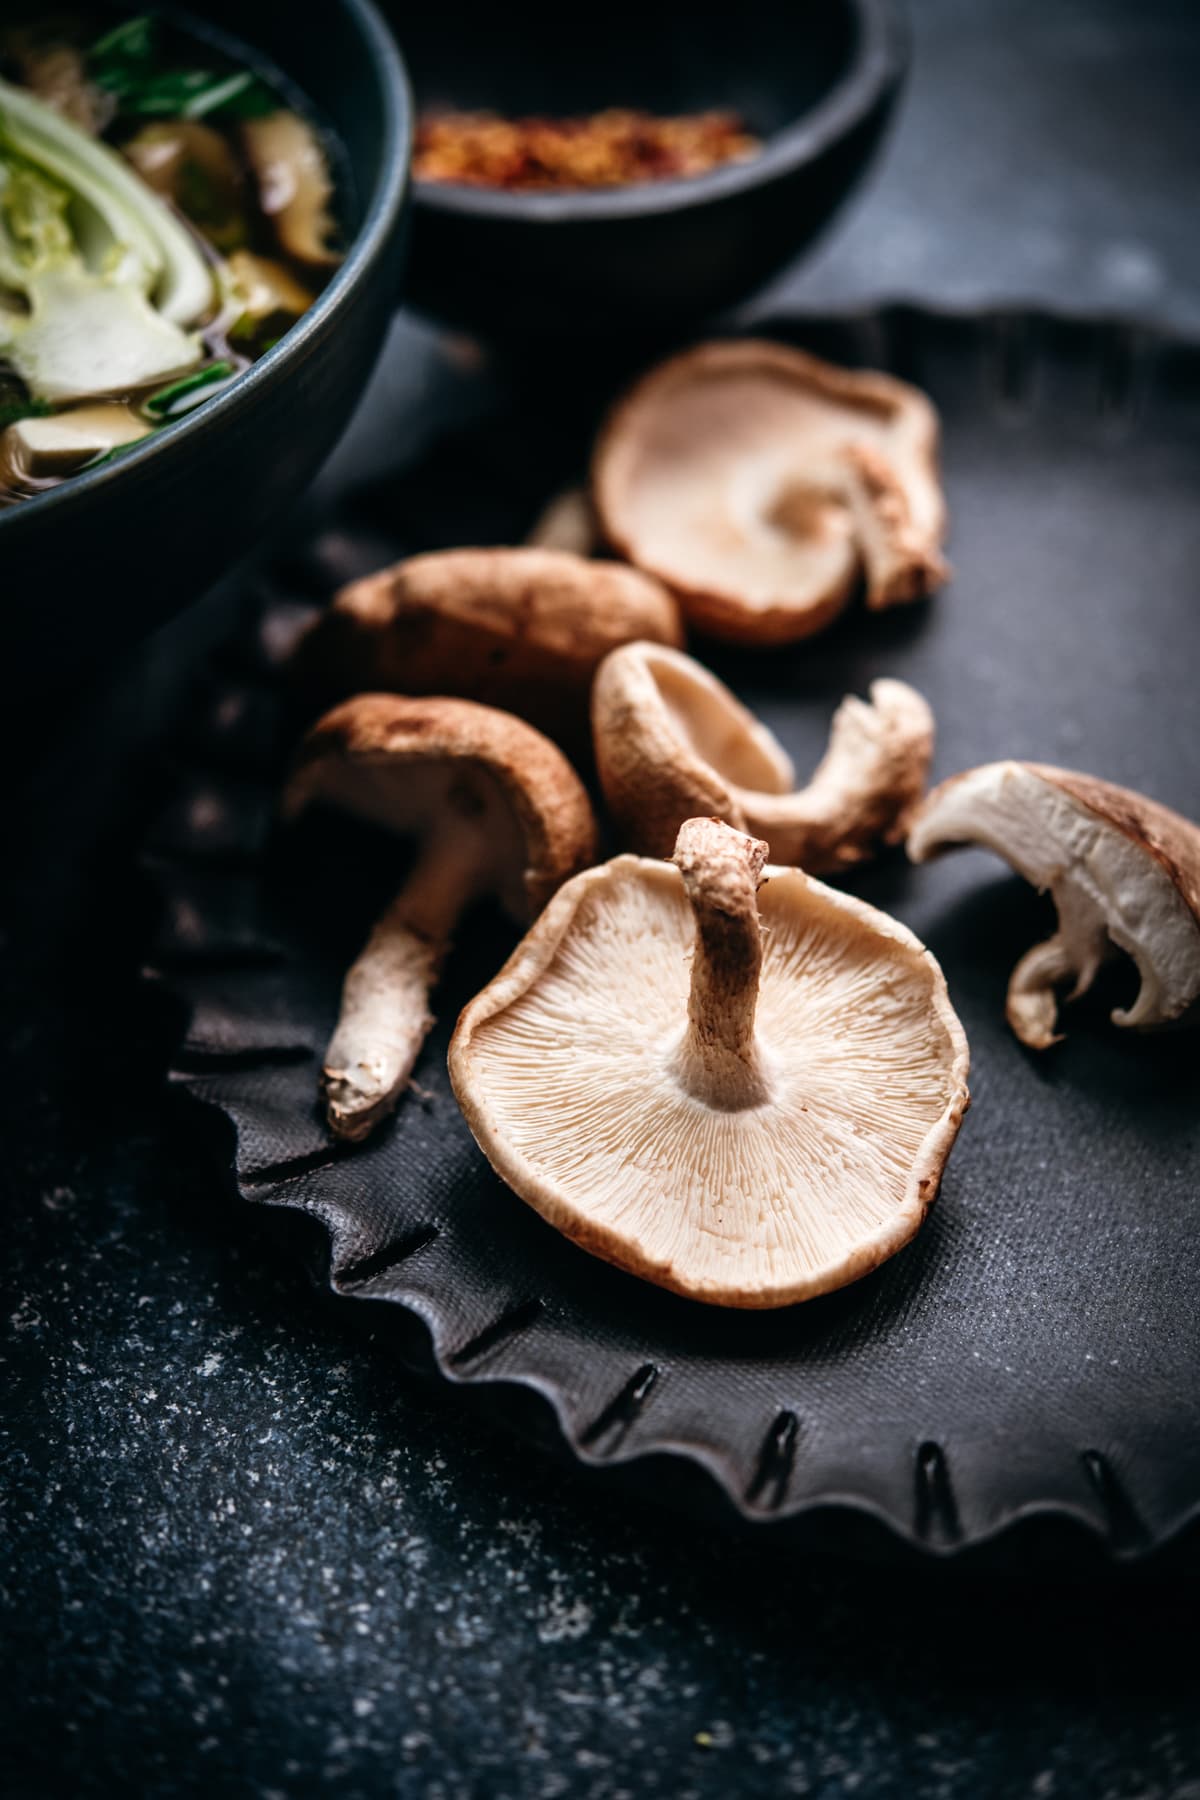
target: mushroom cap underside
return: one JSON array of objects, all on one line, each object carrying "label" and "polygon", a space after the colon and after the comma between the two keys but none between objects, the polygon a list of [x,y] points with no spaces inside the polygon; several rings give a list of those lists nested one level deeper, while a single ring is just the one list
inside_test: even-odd
[{"label": "mushroom cap underside", "polygon": [[770,1091],[765,1103],[723,1112],[688,1095],[674,1074],[674,1056],[687,1016],[693,917],[680,875],[672,865],[624,855],[575,879],[560,892],[497,978],[464,1010],[451,1046],[450,1070],[457,1097],[480,1145],[501,1177],[553,1225],[591,1252],[663,1287],[710,1303],[749,1308],[778,1307],[827,1292],[869,1272],[913,1237],[931,1203],[967,1101],[967,1045],[935,961],[903,925],[795,870],[769,869],[759,896],[764,939],[757,1033]]},{"label": "mushroom cap underside", "polygon": [[1200,999],[1200,828],[1147,797],[1088,775],[1037,763],[1005,761],[980,766],[944,781],[927,797],[908,836],[910,855],[919,862],[957,845],[974,844],[995,851],[1037,889],[1051,892],[1059,915],[1059,938],[1066,953],[1066,971],[1078,977],[1076,992],[1086,991],[1107,941],[1127,953],[1138,967],[1142,987],[1131,1007],[1113,1013],[1115,1024],[1148,1028],[1178,1020]]},{"label": "mushroom cap underside", "polygon": [[934,745],[934,718],[925,700],[906,684],[883,678],[871,684],[869,703],[848,695],[836,711],[826,753],[805,788],[795,792],[792,762],[774,736],[717,677],[686,653],[654,644],[633,643],[612,651],[599,668],[591,696],[597,770],[610,809],[629,847],[648,855],[668,855],[684,819],[709,813],[767,840],[776,862],[799,864],[815,874],[855,865],[883,844],[900,842],[923,792]]},{"label": "mushroom cap underside", "polygon": [[669,855],[682,819],[712,813],[741,829],[746,825],[738,790],[786,795],[795,783],[793,762],[777,739],[713,674],[685,653],[666,646],[640,642],[614,649],[599,667],[592,691],[593,738],[600,783],[628,844],[648,854]]},{"label": "mushroom cap underside", "polygon": [[597,444],[592,467],[593,498],[604,534],[623,555],[676,589],[695,624],[722,636],[754,642],[785,641],[822,628],[847,602],[858,578],[863,551],[850,494],[862,485],[852,452],[867,452],[874,475],[889,475],[888,509],[899,508],[917,560],[928,559],[924,591],[944,576],[936,555],[945,527],[945,506],[938,475],[936,413],[920,391],[881,373],[843,370],[783,345],[749,340],[704,345],[653,369],[614,410]]},{"label": "mushroom cap underside", "polygon": [[285,796],[285,812],[292,817],[313,802],[325,803],[367,823],[404,835],[454,831],[473,834],[487,873],[480,886],[495,892],[517,920],[531,919],[566,878],[591,864],[596,852],[595,820],[583,785],[562,753],[534,728],[508,714],[464,700],[365,693],[341,704],[316,722],[301,746]]}]

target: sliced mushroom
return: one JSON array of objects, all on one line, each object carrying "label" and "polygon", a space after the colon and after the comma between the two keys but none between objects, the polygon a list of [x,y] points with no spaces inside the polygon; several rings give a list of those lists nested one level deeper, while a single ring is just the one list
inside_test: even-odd
[{"label": "sliced mushroom", "polygon": [[238,250],[228,257],[225,265],[230,302],[238,315],[229,329],[229,336],[239,339],[259,336],[270,330],[284,331],[312,305],[314,294],[302,285],[284,264],[244,250]]},{"label": "sliced mushroom", "polygon": [[331,208],[334,186],[326,154],[311,124],[295,112],[282,110],[243,122],[243,143],[256,176],[262,209],[272,220],[282,249],[303,264],[319,268],[334,268],[341,260],[340,253],[329,246],[336,227]]},{"label": "sliced mushroom", "polygon": [[345,980],[339,1021],[325,1059],[323,1078],[329,1123],[336,1136],[361,1140],[392,1110],[407,1083],[430,1026],[429,997],[460,916],[475,901],[495,896],[516,921],[527,924],[564,880],[593,860],[596,830],[586,792],[560,752],[532,728],[506,714],[465,701],[372,694],[358,696],[323,717],[306,737],[285,796],[285,815],[294,817],[315,801],[418,841],[416,863],[397,898],[382,916]]},{"label": "sliced mushroom", "polygon": [[87,133],[96,137],[108,127],[117,111],[116,98],[89,80],[84,58],[79,49],[60,36],[53,15],[48,20],[6,28],[0,34],[0,58],[13,61],[20,84]]},{"label": "sliced mushroom", "polygon": [[458,694],[518,713],[576,752],[588,742],[588,696],[594,671],[608,650],[635,637],[673,644],[683,639],[677,603],[660,584],[634,570],[610,563],[592,562],[569,553],[528,548],[460,549],[415,557],[343,588],[299,649],[294,676],[301,694],[319,702],[364,689]]},{"label": "sliced mushroom", "polygon": [[619,552],[678,592],[690,624],[721,639],[756,644],[791,642],[822,629],[847,603],[865,569],[867,605],[879,608],[930,594],[949,573],[939,550],[945,527],[945,507],[938,475],[938,423],[932,404],[916,389],[882,373],[847,371],[783,345],[753,340],[705,344],[659,365],[619,404],[602,433],[592,461],[592,493],[602,531]]},{"label": "sliced mushroom", "polygon": [[1148,1029],[1197,1018],[1200,993],[1200,828],[1144,796],[1086,775],[1032,763],[1009,761],[981,766],[942,783],[929,797],[912,826],[908,848],[916,862],[958,845],[977,844],[996,851],[1040,891],[1049,890],[1058,913],[1058,931],[1021,958],[1010,980],[1006,1011],[1012,1030],[1029,1048],[1044,1049],[1057,1041],[1058,992],[1067,987],[1069,1000],[1085,994],[1114,948],[1125,951],[1137,965],[1141,986],[1133,1004],[1110,1015],[1116,1025]]},{"label": "sliced mushroom", "polygon": [[596,764],[605,798],[627,844],[646,855],[669,856],[682,821],[704,811],[768,841],[771,859],[820,874],[845,869],[867,859],[882,845],[901,841],[925,788],[934,740],[934,718],[925,700],[905,683],[884,679],[872,683],[869,702],[847,696],[835,713],[827,751],[808,785],[796,792],[791,761],[775,739],[715,676],[686,654],[654,644],[636,643],[614,650],[600,666],[593,689],[592,712]]},{"label": "sliced mushroom", "polygon": [[31,417],[17,421],[0,433],[0,486],[6,479],[17,486],[72,474],[99,457],[147,436],[152,427],[128,406],[96,402],[43,417]]},{"label": "sliced mushroom", "polygon": [[674,864],[625,856],[582,874],[556,896],[501,972],[464,1010],[452,1041],[449,1066],[456,1095],[474,1135],[498,1174],[551,1224],[591,1252],[665,1288],[714,1305],[776,1308],[828,1292],[869,1272],[911,1239],[932,1203],[967,1101],[967,1043],[935,961],[911,933],[891,918],[792,869],[763,869],[767,846],[710,819],[694,819],[679,834]]},{"label": "sliced mushroom", "polygon": [[122,148],[122,152],[150,188],[172,202],[222,252],[234,251],[246,240],[247,226],[243,173],[227,139],[217,130],[199,121],[180,118],[148,122]]}]

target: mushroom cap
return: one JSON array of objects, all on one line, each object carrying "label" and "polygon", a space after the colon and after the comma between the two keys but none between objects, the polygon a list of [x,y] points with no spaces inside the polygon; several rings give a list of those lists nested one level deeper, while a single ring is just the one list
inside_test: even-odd
[{"label": "mushroom cap", "polygon": [[314,801],[331,805],[362,821],[410,836],[438,830],[473,834],[481,860],[480,892],[492,892],[520,923],[534,916],[566,878],[589,865],[596,854],[595,822],[588,797],[577,775],[559,750],[531,726],[501,711],[454,698],[415,699],[387,694],[363,694],[332,709],[312,727],[301,746],[284,797],[284,813],[292,818]]},{"label": "mushroom cap", "polygon": [[741,790],[780,795],[791,792],[795,767],[780,743],[717,677],[683,651],[640,641],[613,650],[600,665],[592,689],[593,734],[597,768],[607,802],[631,847],[648,855],[669,856],[682,820],[710,814],[743,831],[748,828]]},{"label": "mushroom cap", "polygon": [[[914,821],[907,845],[914,861],[923,861],[955,845],[976,844],[995,850],[1039,890],[1051,889],[1059,914],[1060,936],[1071,957],[1079,994],[1089,986],[1107,939],[1134,959],[1142,981],[1134,1005],[1111,1015],[1117,1025],[1151,1028],[1180,1020],[1200,997],[1200,829],[1173,811],[1135,792],[1085,774],[1036,763],[1010,760],[984,765],[950,778],[931,792]],[[1029,1035],[1013,1012],[1010,989],[1010,1020],[1023,1040],[1041,1048],[1053,1040],[1048,1030]]]},{"label": "mushroom cap", "polygon": [[924,699],[904,683],[883,679],[872,684],[870,704],[848,696],[836,712],[828,750],[808,786],[795,794],[793,765],[774,737],[719,680],[689,655],[659,645],[636,643],[614,650],[602,663],[593,686],[592,709],[596,765],[608,806],[631,847],[644,854],[669,856],[682,821],[706,813],[767,840],[776,862],[795,862],[818,874],[861,862],[881,842],[900,842],[924,789],[933,747],[934,719]]},{"label": "mushroom cap", "polygon": [[556,550],[525,547],[464,549],[419,555],[344,587],[298,651],[297,678],[303,688],[327,700],[368,687],[421,694],[453,692],[519,713],[560,737],[578,737],[595,666],[615,646],[638,637],[675,645],[683,640],[677,601],[658,582],[633,569]]},{"label": "mushroom cap", "polygon": [[[864,555],[880,569],[876,605],[928,592],[946,573],[936,551],[945,529],[945,508],[937,471],[938,424],[934,408],[920,391],[883,373],[844,370],[795,349],[758,339],[705,344],[666,361],[645,376],[611,414],[593,454],[592,493],[600,525],[609,541],[632,562],[666,582],[679,595],[690,623],[715,636],[746,643],[789,642],[821,629],[844,607],[854,589]],[[877,523],[868,543],[862,520],[863,504],[873,510]]]},{"label": "mushroom cap", "polygon": [[581,874],[560,891],[496,978],[464,1009],[450,1047],[450,1072],[457,1098],[476,1138],[497,1173],[549,1222],[588,1251],[665,1288],[716,1305],[775,1308],[828,1292],[869,1272],[911,1239],[932,1203],[966,1104],[967,1044],[937,963],[911,932],[890,917],[793,869],[768,868],[760,895],[763,953],[756,1031],[770,1090],[763,1102],[724,1112],[691,1096],[679,1081],[675,1053],[688,1011],[693,916],[678,867],[626,855]]}]

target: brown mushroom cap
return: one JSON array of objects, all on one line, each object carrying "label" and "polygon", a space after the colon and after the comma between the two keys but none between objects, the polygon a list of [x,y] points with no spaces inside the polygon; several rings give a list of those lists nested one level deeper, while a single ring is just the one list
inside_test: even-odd
[{"label": "brown mushroom cap", "polygon": [[643,854],[669,856],[682,821],[705,812],[768,841],[772,859],[822,873],[848,868],[868,858],[881,844],[901,841],[925,787],[934,741],[933,715],[922,697],[904,683],[883,679],[872,684],[870,703],[848,696],[835,713],[828,749],[807,787],[794,793],[792,763],[775,739],[715,676],[684,652],[638,642],[613,651],[599,668],[593,690],[592,711],[596,764],[606,800],[626,842]]},{"label": "brown mushroom cap", "polygon": [[1015,1034],[1031,1048],[1045,1048],[1057,1041],[1057,990],[1070,986],[1070,999],[1085,993],[1114,947],[1124,950],[1137,965],[1142,982],[1134,1004],[1111,1015],[1116,1025],[1149,1029],[1197,1017],[1200,994],[1200,828],[1152,800],[1091,776],[1035,763],[1009,761],[984,765],[945,781],[931,793],[912,825],[908,853],[919,862],[957,845],[976,844],[995,850],[1040,891],[1050,890],[1058,913],[1058,932],[1023,956],[1010,982],[1006,1012]]},{"label": "brown mushroom cap", "polygon": [[332,709],[312,728],[301,747],[285,797],[285,812],[292,817],[314,800],[337,807],[352,816],[403,835],[418,835],[429,827],[466,832],[479,845],[481,861],[476,893],[492,892],[520,924],[529,920],[568,876],[587,866],[595,855],[595,823],[587,796],[573,769],[553,744],[519,718],[468,701],[440,697],[417,699],[388,694],[362,694]]},{"label": "brown mushroom cap", "polygon": [[612,647],[638,637],[675,645],[683,640],[677,602],[659,583],[633,569],[541,548],[483,548],[438,552],[415,557],[344,587],[298,649],[295,677],[303,692],[327,698],[364,689],[393,689],[411,694],[453,692],[519,714],[574,748],[586,737],[588,695],[596,665]]},{"label": "brown mushroom cap", "polygon": [[698,819],[681,829],[675,865],[625,855],[576,877],[557,894],[502,971],[462,1013],[449,1053],[452,1084],[474,1135],[499,1175],[549,1222],[592,1253],[662,1286],[708,1303],[749,1308],[779,1307],[829,1291],[865,1274],[910,1241],[932,1203],[967,1101],[967,1045],[936,962],[906,927],[793,869],[762,869],[766,847],[712,820]]},{"label": "brown mushroom cap", "polygon": [[653,369],[614,410],[598,441],[592,464],[592,493],[601,528],[621,554],[674,588],[694,626],[730,641],[764,644],[796,640],[821,629],[845,606],[865,566],[868,604],[877,607],[923,596],[940,584],[948,573],[940,551],[946,512],[938,475],[936,413],[920,391],[885,374],[844,370],[781,344],[749,340],[704,344]]},{"label": "brown mushroom cap", "polygon": [[428,1003],[460,916],[474,901],[493,894],[521,924],[529,920],[564,879],[592,859],[596,833],[587,796],[565,757],[535,730],[508,715],[464,701],[365,694],[342,705],[319,722],[304,744],[284,802],[292,815],[317,799],[369,822],[419,838],[417,855],[400,891],[376,924],[344,980],[339,1018],[321,1071],[330,1127],[337,1136],[354,1141],[364,1138],[392,1110],[405,1089],[432,1022]]}]

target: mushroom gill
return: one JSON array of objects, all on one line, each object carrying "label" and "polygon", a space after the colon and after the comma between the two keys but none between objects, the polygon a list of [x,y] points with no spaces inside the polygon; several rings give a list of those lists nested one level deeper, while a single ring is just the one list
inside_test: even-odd
[{"label": "mushroom gill", "polygon": [[1040,891],[1050,891],[1059,918],[1054,934],[1022,956],[1010,980],[1005,1011],[1015,1035],[1030,1048],[1044,1049],[1058,1041],[1059,992],[1074,1000],[1089,991],[1102,965],[1117,950],[1124,950],[1137,965],[1141,987],[1132,1005],[1111,1015],[1117,1026],[1151,1029],[1198,1017],[1200,994],[1200,828],[1144,796],[1087,775],[1032,763],[1008,761],[984,765],[949,779],[931,793],[912,825],[908,854],[918,863],[958,845],[973,844],[992,849]]},{"label": "mushroom gill", "polygon": [[452,1083],[471,1129],[498,1173],[549,1222],[586,1249],[638,1276],[703,1302],[746,1308],[779,1307],[829,1291],[865,1274],[910,1241],[932,1202],[967,1101],[967,1046],[935,961],[909,931],[887,916],[792,869],[763,868],[766,846],[709,818],[684,824],[673,864],[624,856],[578,876],[561,889],[497,978],[464,1009],[449,1052]]},{"label": "mushroom gill", "polygon": [[938,474],[938,421],[932,405],[920,391],[883,373],[845,370],[778,343],[745,340],[701,345],[653,369],[615,409],[597,443],[592,462],[592,493],[601,529],[619,552],[675,589],[690,623],[719,638],[752,644],[785,643],[821,630],[846,606],[860,574],[865,572],[867,605],[877,608],[919,598],[939,587],[949,574],[940,548],[945,529],[945,507]]},{"label": "mushroom gill", "polygon": [[848,695],[835,712],[827,750],[809,782],[796,792],[791,762],[775,739],[715,676],[687,654],[655,644],[636,643],[614,650],[602,663],[593,688],[592,711],[596,763],[606,800],[627,844],[643,854],[669,856],[678,829],[686,818],[707,812],[767,840],[772,860],[823,873],[848,869],[902,838],[925,789],[934,744],[934,718],[922,696],[903,682],[884,679],[872,683],[868,702]]}]

